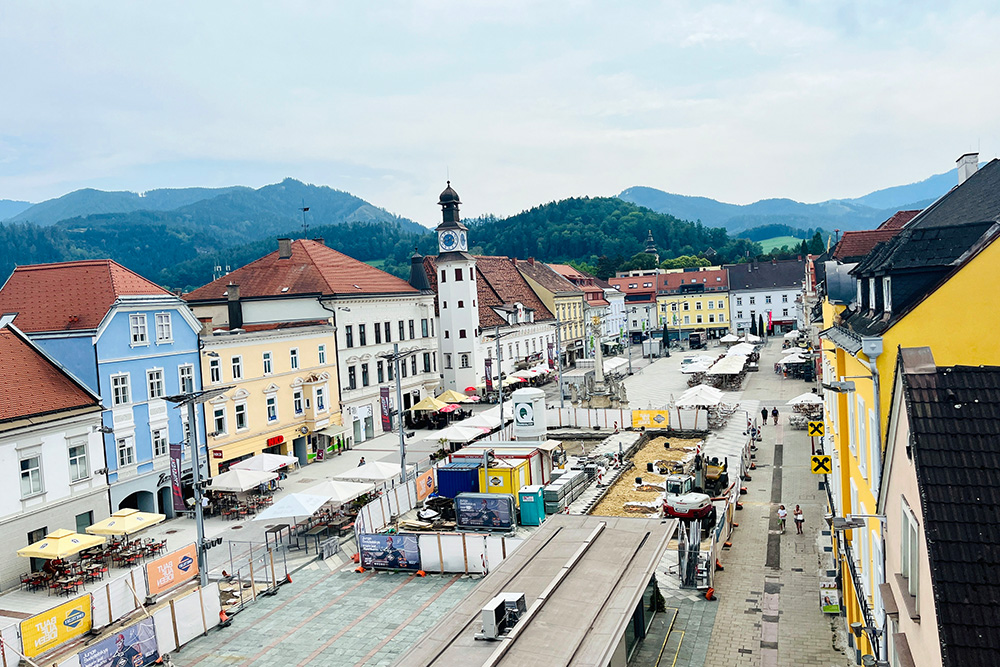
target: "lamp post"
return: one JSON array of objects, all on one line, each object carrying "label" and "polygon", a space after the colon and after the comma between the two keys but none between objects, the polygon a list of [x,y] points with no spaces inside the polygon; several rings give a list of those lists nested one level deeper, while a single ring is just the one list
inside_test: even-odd
[{"label": "lamp post", "polygon": [[400,361],[412,354],[420,352],[423,348],[408,351],[404,352],[400,352],[398,343],[393,343],[393,352],[389,353],[385,353],[378,356],[386,360],[394,365],[394,370],[396,386],[397,409],[396,410],[398,416],[397,420],[399,432],[399,443],[401,464],[400,483],[405,485],[406,479],[406,462],[405,439],[405,431],[402,420],[402,399]]},{"label": "lamp post", "polygon": [[[564,401],[561,350],[561,326],[565,323],[556,316],[555,323],[549,325],[555,327],[556,335],[556,352],[558,375],[558,388],[559,392],[560,408],[565,408]],[[630,369],[631,367],[631,358],[630,360]]]},{"label": "lamp post", "polygon": [[192,475],[194,490],[198,561],[200,585],[207,586],[207,547],[204,532],[204,517],[202,503],[203,490],[200,475],[200,464],[199,449],[197,439],[197,423],[195,405],[202,404],[219,396],[230,390],[233,386],[191,392],[165,397],[166,401],[174,404],[178,408],[186,407],[188,415],[188,430],[186,446],[190,446],[192,457]]}]

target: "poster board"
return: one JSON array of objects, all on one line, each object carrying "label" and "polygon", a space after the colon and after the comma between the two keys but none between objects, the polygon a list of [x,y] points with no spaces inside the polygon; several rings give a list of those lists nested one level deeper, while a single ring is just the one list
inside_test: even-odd
[{"label": "poster board", "polygon": [[153,618],[145,618],[136,623],[123,629],[79,652],[80,667],[119,667],[123,665],[130,667],[140,667],[151,664],[159,658],[159,651]]},{"label": "poster board", "polygon": [[668,428],[670,413],[666,410],[632,410],[632,424],[634,428]]},{"label": "poster board", "polygon": [[20,627],[24,655],[30,658],[42,654],[89,632],[92,626],[91,594],[85,594],[22,621]]},{"label": "poster board", "polygon": [[436,488],[433,467],[420,475],[416,479],[416,497],[418,502],[423,500],[431,494]]},{"label": "poster board", "polygon": [[145,567],[148,595],[157,595],[192,579],[198,575],[199,571],[198,566],[196,545],[192,543],[175,551],[148,562]]},{"label": "poster board", "polygon": [[418,536],[406,534],[387,535],[374,534],[361,534],[359,548],[361,565],[367,568],[380,569],[416,571],[421,569]]},{"label": "poster board", "polygon": [[458,494],[455,499],[456,507],[456,527],[461,530],[511,531],[515,524],[514,499],[511,494]]}]

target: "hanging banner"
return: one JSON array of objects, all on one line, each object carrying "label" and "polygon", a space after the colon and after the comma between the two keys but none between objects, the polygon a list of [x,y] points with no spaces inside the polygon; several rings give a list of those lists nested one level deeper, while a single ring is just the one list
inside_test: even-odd
[{"label": "hanging banner", "polygon": [[493,392],[492,369],[492,358],[485,358],[485,386],[487,392]]},{"label": "hanging banner", "polygon": [[423,500],[431,494],[435,490],[434,469],[431,468],[416,478],[416,495],[418,502]]},{"label": "hanging banner", "polygon": [[169,453],[170,475],[172,489],[171,494],[173,501],[173,508],[175,512],[183,512],[187,509],[184,502],[181,486],[182,472],[182,458],[184,443],[174,443],[169,445]]},{"label": "hanging banner", "polygon": [[145,618],[135,624],[125,628],[79,652],[79,667],[140,667],[151,664],[159,658],[153,618]]},{"label": "hanging banner", "polygon": [[769,332],[773,332],[772,314],[772,310],[768,310],[767,313],[767,324],[768,330]]},{"label": "hanging banner", "polygon": [[552,370],[555,366],[554,351],[554,343],[550,342],[547,345],[548,366]]},{"label": "hanging banner", "polygon": [[380,397],[381,415],[382,427],[384,432],[390,432],[392,429],[391,413],[390,396],[390,391],[388,387],[380,387]]},{"label": "hanging banner", "polygon": [[22,621],[20,627],[24,655],[30,658],[42,654],[89,632],[92,626],[92,600],[90,594],[86,594]]},{"label": "hanging banner", "polygon": [[196,545],[191,544],[146,563],[145,567],[147,583],[147,590],[149,595],[157,595],[197,576],[199,572]]}]

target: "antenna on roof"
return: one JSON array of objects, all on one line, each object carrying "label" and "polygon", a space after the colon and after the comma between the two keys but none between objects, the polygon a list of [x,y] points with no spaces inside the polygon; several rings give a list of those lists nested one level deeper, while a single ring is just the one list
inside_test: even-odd
[{"label": "antenna on roof", "polygon": [[309,211],[311,209],[309,207],[305,206],[303,197],[302,201],[302,205],[299,209],[302,213],[302,220],[303,238],[308,238],[308,224],[306,220],[305,212]]}]

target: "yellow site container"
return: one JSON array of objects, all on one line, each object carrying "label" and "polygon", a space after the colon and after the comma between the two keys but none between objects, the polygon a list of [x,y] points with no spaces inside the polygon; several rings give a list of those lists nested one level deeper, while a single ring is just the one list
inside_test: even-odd
[{"label": "yellow site container", "polygon": [[526,459],[521,461],[513,460],[494,460],[487,471],[479,467],[480,493],[512,494],[517,505],[519,490],[530,483],[530,461]]}]

